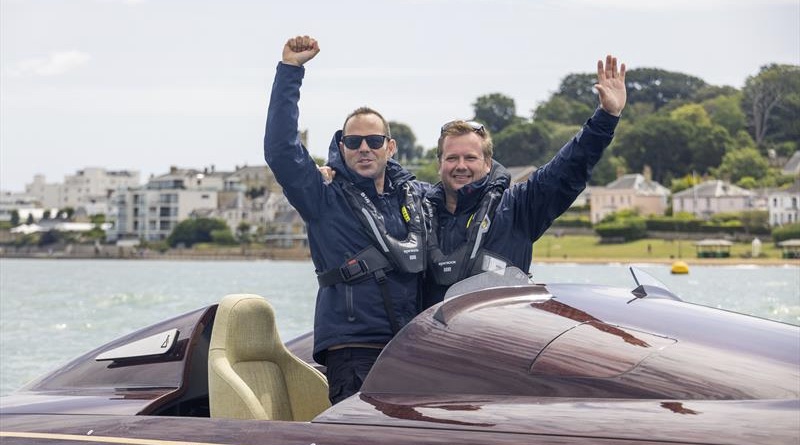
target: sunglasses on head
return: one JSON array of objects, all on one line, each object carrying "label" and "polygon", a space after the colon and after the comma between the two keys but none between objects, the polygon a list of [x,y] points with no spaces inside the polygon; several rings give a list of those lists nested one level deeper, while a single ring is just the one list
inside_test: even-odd
[{"label": "sunglasses on head", "polygon": [[484,125],[478,122],[474,121],[455,120],[444,124],[441,128],[441,134],[443,134],[448,130],[458,124],[463,124],[469,126],[472,130],[480,135],[485,135],[485,129]]},{"label": "sunglasses on head", "polygon": [[342,143],[347,149],[356,150],[360,148],[363,140],[366,140],[368,148],[375,150],[383,147],[384,143],[388,136],[375,134],[377,135],[369,135],[365,136],[355,135],[342,136]]}]

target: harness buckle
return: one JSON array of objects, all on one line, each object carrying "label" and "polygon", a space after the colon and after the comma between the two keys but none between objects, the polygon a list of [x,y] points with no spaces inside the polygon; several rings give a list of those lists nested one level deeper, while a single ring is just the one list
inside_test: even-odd
[{"label": "harness buckle", "polygon": [[360,278],[368,273],[369,269],[365,262],[363,260],[359,260],[355,258],[353,258],[346,261],[345,265],[339,268],[340,273],[342,277],[345,282],[353,280]]}]

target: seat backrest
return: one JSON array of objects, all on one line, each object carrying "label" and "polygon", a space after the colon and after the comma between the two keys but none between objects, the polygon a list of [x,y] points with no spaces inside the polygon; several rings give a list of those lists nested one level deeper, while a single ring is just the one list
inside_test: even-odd
[{"label": "seat backrest", "polygon": [[320,372],[288,351],[282,342],[277,330],[273,308],[263,297],[250,294],[232,294],[224,297],[219,304],[212,329],[209,354],[209,399],[211,416],[242,419],[287,420],[309,421],[329,407],[327,380]]}]

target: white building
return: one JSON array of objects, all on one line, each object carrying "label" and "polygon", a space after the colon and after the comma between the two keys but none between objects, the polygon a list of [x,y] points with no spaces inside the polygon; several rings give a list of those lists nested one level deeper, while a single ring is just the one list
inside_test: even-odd
[{"label": "white building", "polygon": [[58,208],[61,202],[61,196],[62,184],[58,183],[46,183],[45,175],[38,174],[34,176],[33,182],[25,185],[26,194],[33,196],[40,202],[42,206],[49,208]]},{"label": "white building", "polygon": [[26,192],[40,199],[44,207],[53,207],[61,209],[68,207],[84,212],[89,215],[110,213],[109,204],[111,195],[118,190],[136,187],[140,186],[140,176],[138,171],[128,170],[113,171],[95,167],[88,167],[78,171],[73,175],[65,176],[63,184],[53,183],[47,184],[43,175],[35,175],[32,183],[26,185]]},{"label": "white building", "polygon": [[38,221],[43,217],[45,212],[49,210],[51,216],[55,217],[58,209],[49,209],[43,208],[38,198],[29,194],[3,191],[0,195],[0,221],[11,221],[13,212],[16,211],[20,218],[19,223],[26,223],[30,214],[33,220]]},{"label": "white building", "polygon": [[178,223],[188,218],[193,212],[204,210],[216,211],[218,204],[218,193],[222,190],[224,182],[224,174],[206,170],[202,172],[189,169],[178,169],[172,166],[170,173],[153,178],[143,187],[132,188],[117,194],[115,202],[118,211],[110,217],[115,223],[113,228],[107,232],[109,241],[128,239],[143,239],[149,241],[165,240]]},{"label": "white building", "polygon": [[710,180],[673,195],[673,209],[674,213],[683,212],[692,213],[699,219],[708,219],[713,215],[719,213],[737,212],[759,210],[767,210],[766,197],[721,180]]},{"label": "white building", "polygon": [[794,183],[791,187],[785,190],[776,190],[769,194],[768,199],[769,222],[771,226],[780,226],[786,224],[792,224],[800,222],[800,180]]},{"label": "white building", "polygon": [[592,224],[598,223],[609,214],[629,209],[637,210],[641,216],[654,215],[663,215],[668,205],[667,201],[670,194],[670,190],[658,183],[641,174],[628,174],[620,177],[603,187],[592,187],[590,193],[590,211]]}]

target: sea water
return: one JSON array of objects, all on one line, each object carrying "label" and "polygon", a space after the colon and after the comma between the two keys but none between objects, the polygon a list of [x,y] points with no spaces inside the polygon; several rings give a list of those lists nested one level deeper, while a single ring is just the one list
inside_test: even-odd
[{"label": "sea water", "polygon": [[[6,395],[29,381],[79,355],[120,336],[170,317],[218,302],[224,295],[235,293],[254,293],[267,298],[275,308],[279,331],[284,341],[312,329],[317,284],[311,261],[200,261],[0,259],[0,395]],[[663,282],[675,293],[688,301],[800,325],[800,266],[691,266],[689,275],[670,275],[669,265],[642,264],[638,267]],[[536,282],[561,282],[606,284],[635,287],[627,264],[594,265],[533,263],[532,271]]]}]

